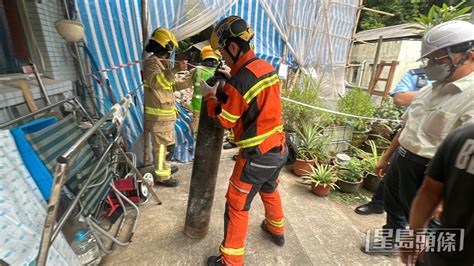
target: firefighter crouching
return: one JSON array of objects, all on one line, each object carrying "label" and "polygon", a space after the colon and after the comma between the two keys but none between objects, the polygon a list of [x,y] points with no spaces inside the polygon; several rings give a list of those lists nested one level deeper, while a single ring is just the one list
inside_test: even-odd
[{"label": "firefighter crouching", "polygon": [[220,70],[228,79],[223,89],[224,95],[222,102],[218,101],[215,94],[218,84],[211,86],[204,82],[200,82],[209,117],[213,118],[223,127],[233,129],[235,141],[240,150],[232,175],[229,182],[224,222],[224,239],[220,246],[220,256],[213,256],[208,259],[208,265],[242,265],[244,260],[244,243],[246,237],[250,204],[258,192],[265,206],[265,218],[262,222],[261,226],[264,231],[271,235],[274,242],[281,247],[284,243],[284,218],[280,196],[277,189],[279,173],[287,158],[287,152],[283,130],[283,124],[280,118],[282,109],[279,87],[279,79],[273,67],[267,62],[257,58],[251,49],[249,42],[254,35],[252,30],[244,20],[237,16],[230,16],[220,22],[215,28],[211,36],[211,45],[213,49],[219,49],[230,70]]},{"label": "firefighter crouching", "polygon": [[171,32],[164,28],[158,28],[153,33],[145,49],[148,53],[154,53],[144,61],[144,79],[145,119],[145,134],[150,133],[153,146],[155,184],[171,187],[177,187],[180,181],[171,177],[172,172],[171,159],[173,152],[175,140],[174,124],[176,120],[176,111],[175,104],[176,100],[173,91],[192,87],[192,77],[190,76],[183,79],[178,79],[175,74],[186,69],[186,61],[177,61],[173,68],[170,67],[170,56],[178,46],[176,38]]}]

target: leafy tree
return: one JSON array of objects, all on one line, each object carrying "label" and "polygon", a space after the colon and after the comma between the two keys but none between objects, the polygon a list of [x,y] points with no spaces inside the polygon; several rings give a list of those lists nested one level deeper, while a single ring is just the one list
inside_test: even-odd
[{"label": "leafy tree", "polygon": [[419,30],[420,35],[424,35],[429,29],[441,23],[456,19],[464,20],[468,20],[469,16],[468,12],[472,11],[472,6],[461,7],[467,0],[463,0],[463,1],[455,6],[449,6],[444,2],[441,7],[434,4],[430,9],[427,15],[421,15],[417,18],[415,18],[416,23],[410,28],[414,28]]},{"label": "leafy tree", "polygon": [[458,8],[463,8],[463,6],[468,6],[466,0],[402,0],[394,0],[390,1],[384,0],[367,0],[363,2],[366,7],[387,12],[394,14],[394,16],[389,16],[363,10],[361,16],[358,27],[358,30],[365,30],[407,23],[416,22],[416,18],[420,17],[423,14],[427,14],[433,5],[441,6],[444,4],[448,6],[454,6],[460,4],[462,5]]}]

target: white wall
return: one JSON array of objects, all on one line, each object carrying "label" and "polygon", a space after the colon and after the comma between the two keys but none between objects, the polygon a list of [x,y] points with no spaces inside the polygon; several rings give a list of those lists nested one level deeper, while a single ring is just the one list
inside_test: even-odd
[{"label": "white wall", "polygon": [[65,13],[62,7],[62,1],[58,0],[43,0],[41,4],[36,1],[27,1],[26,4],[31,25],[45,62],[45,67],[44,76],[57,80],[76,80],[77,77],[75,65],[72,57],[69,52],[65,42],[57,32],[54,26],[54,21],[65,18]]},{"label": "white wall", "polygon": [[401,43],[398,58],[399,64],[397,67],[391,87],[393,88],[397,85],[399,81],[407,71],[414,68],[418,68],[422,63],[416,61],[419,57],[421,53],[421,40],[406,40]]}]

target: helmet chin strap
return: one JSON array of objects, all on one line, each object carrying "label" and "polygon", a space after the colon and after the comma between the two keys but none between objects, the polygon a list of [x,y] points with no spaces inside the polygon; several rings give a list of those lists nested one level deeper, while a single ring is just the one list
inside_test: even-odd
[{"label": "helmet chin strap", "polygon": [[[469,49],[465,51],[462,57],[457,64],[452,63],[454,64],[451,67],[449,76],[445,79],[445,81],[450,80],[452,76],[461,64],[462,66],[467,59],[467,55],[471,49]],[[449,46],[447,49],[447,51],[448,55],[451,61],[454,62],[453,58],[453,54]]]}]

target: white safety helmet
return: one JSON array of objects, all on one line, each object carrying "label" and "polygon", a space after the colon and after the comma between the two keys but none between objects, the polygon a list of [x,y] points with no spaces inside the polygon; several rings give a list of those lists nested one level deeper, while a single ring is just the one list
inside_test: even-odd
[{"label": "white safety helmet", "polygon": [[436,26],[431,29],[423,36],[421,52],[421,56],[420,59],[424,58],[436,51],[445,48],[453,46],[471,41],[474,43],[474,25],[470,22],[458,20],[451,21],[445,22]]}]

